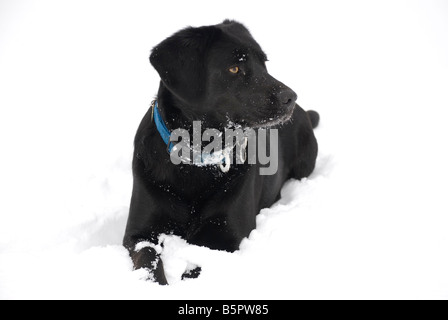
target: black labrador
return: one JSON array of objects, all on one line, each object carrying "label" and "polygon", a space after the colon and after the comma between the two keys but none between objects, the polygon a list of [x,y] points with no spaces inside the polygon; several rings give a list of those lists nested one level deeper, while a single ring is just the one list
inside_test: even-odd
[{"label": "black labrador", "polygon": [[[285,181],[292,178],[301,179],[310,175],[314,169],[318,150],[313,130],[319,123],[319,115],[313,111],[306,112],[295,103],[297,96],[295,92],[269,74],[266,67],[266,55],[247,29],[238,22],[227,20],[218,25],[183,29],[165,40],[153,49],[149,60],[161,77],[157,99],[143,119],[135,137],[135,149],[133,161],[133,191],[128,221],[123,244],[129,251],[136,269],[145,268],[149,271],[149,278],[161,284],[167,284],[160,253],[159,238],[161,234],[175,234],[196,245],[233,252],[238,249],[241,242],[256,226],[256,216],[261,209],[271,207],[280,197],[280,191]],[[222,166],[223,159],[212,165],[196,165],[184,162],[177,165],[173,163],[171,155],[173,144],[168,140],[170,132],[178,128],[183,128],[191,133],[193,121],[201,121],[203,128],[214,128],[223,131],[230,126],[238,125],[243,128],[264,128],[268,133],[275,129],[278,135],[278,169],[275,174],[261,176],[259,168],[263,166],[259,161],[250,164],[248,159],[243,159],[244,163]],[[199,267],[184,276],[197,277],[200,271]],[[236,149],[231,159],[238,157]]]}]

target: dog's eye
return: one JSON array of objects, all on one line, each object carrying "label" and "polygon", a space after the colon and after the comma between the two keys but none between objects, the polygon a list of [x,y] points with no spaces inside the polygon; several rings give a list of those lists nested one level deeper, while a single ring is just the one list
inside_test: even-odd
[{"label": "dog's eye", "polygon": [[234,74],[236,74],[240,71],[239,67],[233,67],[229,69],[229,73],[230,72]]}]

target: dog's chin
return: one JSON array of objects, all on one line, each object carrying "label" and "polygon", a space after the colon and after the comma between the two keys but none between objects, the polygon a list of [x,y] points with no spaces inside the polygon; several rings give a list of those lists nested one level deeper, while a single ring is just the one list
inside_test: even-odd
[{"label": "dog's chin", "polygon": [[290,120],[291,120],[294,111],[294,107],[292,108],[291,108],[286,112],[280,116],[274,118],[270,118],[254,124],[250,125],[250,127],[254,129],[263,128],[270,128],[281,125]]}]

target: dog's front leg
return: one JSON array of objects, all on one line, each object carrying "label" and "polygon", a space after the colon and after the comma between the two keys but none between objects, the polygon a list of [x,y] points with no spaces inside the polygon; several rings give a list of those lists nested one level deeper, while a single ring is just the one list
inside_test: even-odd
[{"label": "dog's front leg", "polygon": [[165,203],[163,198],[163,194],[157,193],[157,190],[148,191],[148,187],[142,181],[139,175],[135,175],[133,192],[130,209],[129,217],[124,238],[123,244],[128,250],[134,264],[134,269],[144,269],[148,270],[149,274],[148,280],[152,280],[162,285],[168,284],[164,272],[163,264],[160,256],[162,248],[159,245],[159,238],[161,234],[165,233],[169,234],[171,230],[167,228],[168,223],[165,218],[168,213],[162,208],[154,195],[156,195],[161,199],[161,203]]}]

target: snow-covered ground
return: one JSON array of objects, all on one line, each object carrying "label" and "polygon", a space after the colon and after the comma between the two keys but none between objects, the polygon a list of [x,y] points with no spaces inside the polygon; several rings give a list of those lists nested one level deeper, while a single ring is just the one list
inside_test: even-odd
[{"label": "snow-covered ground", "polygon": [[[228,1],[172,1],[0,0],[0,299],[22,298],[227,299],[368,298],[448,298],[448,150],[446,141],[448,136],[448,5],[446,1]],[[126,221],[132,182],[130,168],[134,132],[158,88],[158,76],[148,62],[149,50],[170,34],[187,25],[197,26],[218,23],[225,18],[234,18],[246,24],[268,54],[270,72],[295,90],[303,107],[320,111],[322,122],[316,133],[320,146],[317,169],[308,180],[290,181],[284,187],[282,200],[259,215],[256,230],[242,243],[240,252],[231,254],[188,245],[181,239],[169,236],[165,241],[164,261],[171,286],[163,287],[142,280],[142,271],[134,272],[126,251],[120,245]],[[203,271],[198,280],[178,281],[179,277],[187,263],[201,264]]]}]

